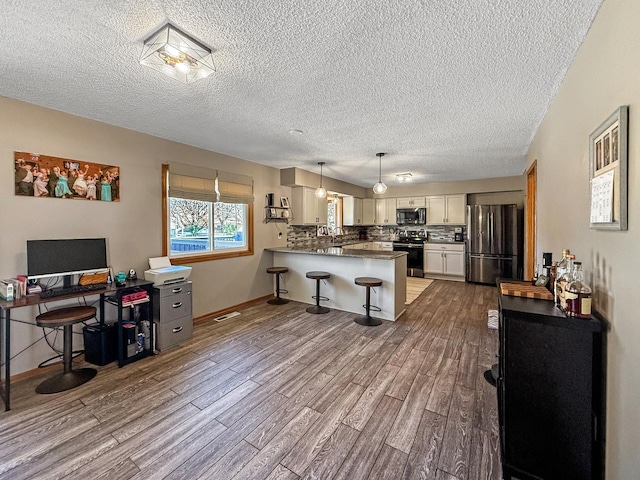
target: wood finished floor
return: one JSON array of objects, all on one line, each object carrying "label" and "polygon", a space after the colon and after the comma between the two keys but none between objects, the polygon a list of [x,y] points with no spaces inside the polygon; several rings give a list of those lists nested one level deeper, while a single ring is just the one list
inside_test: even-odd
[{"label": "wood finished floor", "polygon": [[487,310],[497,308],[497,290],[493,287],[436,280],[407,310],[400,320],[368,328],[352,323],[353,314],[334,311],[326,315],[310,315],[299,302],[276,307],[262,303],[242,310],[242,315],[221,323],[205,322],[196,325],[193,341],[119,369],[114,364],[99,368],[98,376],[82,387],[57,395],[35,395],[34,386],[51,373],[12,383],[12,411],[0,413],[0,479],[270,479],[414,479],[457,480],[500,479],[496,393],[481,375],[495,360],[498,332],[487,329]]}]

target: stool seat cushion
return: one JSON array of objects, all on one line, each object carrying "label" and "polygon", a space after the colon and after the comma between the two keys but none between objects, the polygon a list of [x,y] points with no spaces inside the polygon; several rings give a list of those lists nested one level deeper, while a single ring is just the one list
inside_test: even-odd
[{"label": "stool seat cushion", "polygon": [[356,277],[355,280],[355,284],[361,286],[370,287],[381,286],[383,282],[382,281],[381,279],[373,277]]},{"label": "stool seat cushion", "polygon": [[274,274],[276,274],[285,273],[289,271],[288,267],[279,267],[273,266],[275,267],[268,267],[267,269],[267,273]]},{"label": "stool seat cushion", "polygon": [[51,328],[55,327],[71,325],[77,323],[88,320],[96,316],[96,308],[89,306],[74,306],[70,307],[65,307],[48,311],[36,317],[36,322],[38,326]]},{"label": "stool seat cushion", "polygon": [[321,271],[311,271],[306,273],[306,277],[312,279],[326,279],[330,278],[331,274],[327,272]]}]

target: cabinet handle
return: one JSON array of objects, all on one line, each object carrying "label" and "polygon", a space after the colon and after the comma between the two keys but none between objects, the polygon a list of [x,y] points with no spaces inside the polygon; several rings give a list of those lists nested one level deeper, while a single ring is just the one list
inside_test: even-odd
[{"label": "cabinet handle", "polygon": [[177,302],[172,305],[172,308],[178,308],[182,306],[183,304],[183,302]]},{"label": "cabinet handle", "polygon": [[181,326],[173,328],[172,332],[174,333],[178,333],[182,331],[183,330],[183,326]]},{"label": "cabinet handle", "polygon": [[177,287],[172,289],[172,293],[178,293],[182,292],[182,287]]}]

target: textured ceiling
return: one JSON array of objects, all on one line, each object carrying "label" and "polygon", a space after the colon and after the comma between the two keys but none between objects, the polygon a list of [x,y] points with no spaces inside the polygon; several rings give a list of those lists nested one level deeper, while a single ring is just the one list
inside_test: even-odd
[{"label": "textured ceiling", "polygon": [[[378,152],[389,152],[382,160],[383,180],[393,186],[395,173],[412,172],[419,183],[516,175],[523,174],[526,150],[599,8],[602,0],[200,0],[178,1],[146,0],[73,0],[41,1],[0,0],[0,95],[21,100],[279,168],[298,167],[317,172],[317,161],[325,161],[325,175],[369,187],[378,180]],[[216,74],[187,86],[137,63],[144,39],[168,20],[215,50]],[[290,135],[291,128],[302,130],[304,135]]]}]

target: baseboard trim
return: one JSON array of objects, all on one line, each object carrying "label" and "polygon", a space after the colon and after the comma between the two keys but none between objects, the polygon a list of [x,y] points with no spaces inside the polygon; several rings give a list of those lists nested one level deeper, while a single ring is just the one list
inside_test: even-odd
[{"label": "baseboard trim", "polygon": [[236,310],[249,307],[261,302],[264,302],[274,296],[271,294],[261,297],[216,311],[203,315],[196,317],[194,317],[193,322],[198,323],[210,320],[214,320],[213,319]]}]

